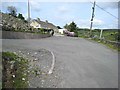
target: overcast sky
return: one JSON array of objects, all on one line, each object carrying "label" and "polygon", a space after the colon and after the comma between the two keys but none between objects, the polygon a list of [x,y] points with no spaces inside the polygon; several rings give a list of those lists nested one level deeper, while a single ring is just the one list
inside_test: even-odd
[{"label": "overcast sky", "polygon": [[[77,25],[78,27],[83,28],[89,28],[90,26],[90,21],[91,17],[92,9],[93,4],[89,2],[37,2],[31,1],[30,4],[31,17],[32,19],[36,19],[38,17],[43,21],[47,20],[57,26],[59,26],[63,27],[66,23],[68,24],[72,22],[73,20]],[[103,8],[107,11],[114,15],[115,18],[104,11],[97,7],[95,9],[95,16],[93,26],[93,28],[101,29],[102,28],[118,28],[118,20],[115,17],[117,17],[118,17],[118,3],[116,2],[96,2],[96,4]],[[27,18],[27,2],[3,2],[2,5],[2,12],[7,12],[7,7],[10,6],[15,6],[17,9],[17,13],[22,13],[25,18]]]}]

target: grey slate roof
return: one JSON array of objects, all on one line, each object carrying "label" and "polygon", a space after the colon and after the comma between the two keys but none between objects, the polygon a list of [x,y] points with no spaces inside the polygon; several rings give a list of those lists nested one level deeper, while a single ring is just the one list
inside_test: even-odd
[{"label": "grey slate roof", "polygon": [[41,21],[39,21],[35,19],[32,21],[35,21],[40,24],[42,28],[48,29],[52,29],[56,31],[58,31],[58,28],[54,25],[52,23]]}]

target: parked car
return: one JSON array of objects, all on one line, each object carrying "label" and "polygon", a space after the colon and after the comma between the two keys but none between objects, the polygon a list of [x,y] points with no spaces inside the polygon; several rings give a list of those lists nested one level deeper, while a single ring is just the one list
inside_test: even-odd
[{"label": "parked car", "polygon": [[69,30],[65,30],[63,31],[65,35],[73,37],[75,36],[75,33],[73,32],[67,31]]}]

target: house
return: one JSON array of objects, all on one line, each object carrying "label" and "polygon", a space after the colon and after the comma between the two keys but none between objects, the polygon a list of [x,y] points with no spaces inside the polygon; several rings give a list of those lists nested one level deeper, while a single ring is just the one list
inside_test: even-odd
[{"label": "house", "polygon": [[58,32],[58,28],[54,25],[51,23],[49,23],[46,19],[45,23],[44,21],[34,19],[34,20],[31,21],[30,26],[32,26],[34,28],[41,28],[48,29],[52,29],[56,32]]},{"label": "house", "polygon": [[60,34],[64,34],[64,31],[68,30],[66,29],[58,29],[58,31]]}]

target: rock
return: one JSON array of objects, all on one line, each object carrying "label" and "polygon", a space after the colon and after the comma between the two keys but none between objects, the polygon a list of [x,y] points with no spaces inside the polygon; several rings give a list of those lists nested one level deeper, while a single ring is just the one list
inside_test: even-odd
[{"label": "rock", "polygon": [[40,71],[37,71],[36,74],[39,75],[41,74]]},{"label": "rock", "polygon": [[25,78],[22,78],[23,81],[25,81]]},{"label": "rock", "polygon": [[15,76],[16,75],[12,75],[13,79]]},{"label": "rock", "polygon": [[41,80],[41,82],[45,82],[45,80]]},{"label": "rock", "polygon": [[36,55],[37,53],[38,52],[33,53]]},{"label": "rock", "polygon": [[45,75],[44,71],[43,73],[42,71],[42,75]]},{"label": "rock", "polygon": [[20,51],[19,51],[20,53],[22,52]]},{"label": "rock", "polygon": [[33,58],[33,61],[37,61],[38,59],[39,58],[35,58],[34,60]]},{"label": "rock", "polygon": [[10,64],[14,64],[16,62],[14,61],[10,61]]},{"label": "rock", "polygon": [[26,71],[29,73],[31,71]]},{"label": "rock", "polygon": [[10,69],[13,69],[14,68],[14,64],[13,63],[10,67]]},{"label": "rock", "polygon": [[16,54],[16,52],[12,52],[15,54]]}]

